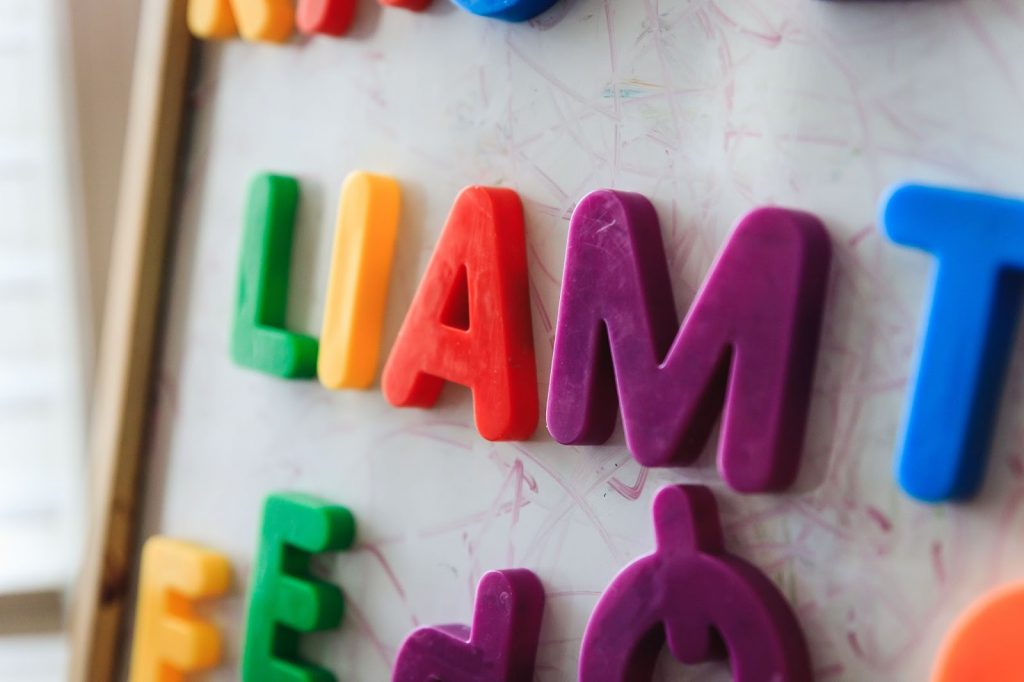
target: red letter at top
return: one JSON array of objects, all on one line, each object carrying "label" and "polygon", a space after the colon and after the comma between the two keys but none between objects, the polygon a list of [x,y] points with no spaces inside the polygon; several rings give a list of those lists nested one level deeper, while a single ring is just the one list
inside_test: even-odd
[{"label": "red letter at top", "polygon": [[488,440],[523,440],[534,432],[538,418],[537,380],[532,335],[523,215],[519,197],[513,190],[470,186],[458,196],[383,372],[383,394],[393,406],[430,407],[436,402],[445,380],[467,386],[472,390],[476,425],[481,435]]}]

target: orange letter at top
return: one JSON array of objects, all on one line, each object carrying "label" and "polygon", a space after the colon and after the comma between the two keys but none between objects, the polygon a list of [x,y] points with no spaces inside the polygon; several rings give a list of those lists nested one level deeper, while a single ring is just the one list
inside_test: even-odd
[{"label": "orange letter at top", "polygon": [[188,0],[187,21],[192,34],[201,39],[220,39],[231,38],[239,34],[248,41],[285,42],[292,36],[295,20],[292,0]]}]

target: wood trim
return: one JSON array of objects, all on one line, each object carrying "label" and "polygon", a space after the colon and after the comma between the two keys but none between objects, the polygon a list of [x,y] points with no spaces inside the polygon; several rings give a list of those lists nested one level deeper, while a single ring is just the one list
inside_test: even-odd
[{"label": "wood trim", "polygon": [[165,274],[168,229],[172,212],[191,44],[186,24],[186,0],[144,0],[141,11],[116,225],[113,239],[92,419],[90,462],[93,471],[89,535],[71,614],[71,679],[77,682],[107,682],[114,680],[121,651],[121,621],[130,592],[138,505],[139,472],[154,376],[153,365],[157,323]]}]

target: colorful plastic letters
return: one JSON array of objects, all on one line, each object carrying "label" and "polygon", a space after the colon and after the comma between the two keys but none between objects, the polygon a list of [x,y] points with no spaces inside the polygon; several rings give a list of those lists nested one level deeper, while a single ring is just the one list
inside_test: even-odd
[{"label": "colorful plastic letters", "polygon": [[[285,42],[290,38],[296,24],[302,33],[341,36],[349,30],[355,13],[355,0],[297,0],[297,9],[293,9],[293,0],[188,0],[188,24],[192,34],[201,39],[225,39],[241,34],[244,39],[252,41]],[[455,0],[457,4],[467,11],[480,16],[514,22],[526,21],[542,13],[554,5],[557,0]],[[422,12],[431,4],[431,0],[377,0],[381,5]]]},{"label": "colorful plastic letters", "polygon": [[198,618],[190,607],[193,600],[219,596],[227,590],[230,579],[230,565],[223,556],[191,544],[162,537],[153,537],[146,542],[142,554],[130,674],[130,682],[175,682],[182,679],[184,674],[213,667],[219,662],[221,654],[221,636],[213,625]]},{"label": "colorful plastic letters", "polygon": [[472,388],[476,423],[481,436],[489,440],[521,440],[530,437],[538,419],[538,402],[530,310],[523,213],[518,195],[513,190],[471,186],[459,195],[385,367],[382,380],[384,396],[395,406],[431,407],[435,402],[446,380]]},{"label": "colorful plastic letters", "polygon": [[251,41],[284,42],[293,34],[294,14],[291,0],[188,0],[187,19],[191,32],[199,39],[218,39],[229,38],[241,33],[242,37]]},{"label": "colorful plastic letters", "polygon": [[284,330],[287,305],[293,227],[299,192],[298,182],[293,178],[266,174],[257,176],[251,184],[239,272],[237,301],[231,344],[232,358],[240,365],[286,378],[308,378],[317,374],[318,341],[314,338]]},{"label": "colorful plastic letters", "polygon": [[982,479],[1004,375],[1019,315],[1024,265],[1024,201],[939,188],[910,185],[895,188],[883,205],[882,225],[892,241],[928,251],[938,259],[928,322],[919,354],[917,373],[909,401],[897,468],[898,481],[908,494],[923,501],[943,501],[968,498],[975,493]]},{"label": "colorful plastic letters", "polygon": [[667,264],[655,209],[643,195],[601,189],[584,198],[572,216],[553,357],[547,415],[548,429],[562,444],[600,444],[612,434],[620,401],[627,444],[637,461],[646,466],[685,464],[700,454],[725,400],[720,456],[721,475],[736,490],[755,493],[786,488],[796,476],[803,441],[830,262],[830,241],[823,225],[810,214],[778,208],[761,208],[743,218],[708,276],[682,326],[678,327]]},{"label": "colorful plastic letters", "polygon": [[532,680],[544,606],[544,590],[538,578],[529,570],[514,569],[487,572],[478,587],[472,628],[459,625],[420,628],[412,633],[401,646],[391,682],[528,682]]},{"label": "colorful plastic letters", "polygon": [[747,562],[725,553],[715,500],[709,489],[699,486],[670,486],[659,491],[654,501],[655,552],[632,563],[619,574],[603,594],[587,626],[580,653],[580,682],[642,682],[651,678],[663,642],[681,663],[694,664],[728,655],[735,682],[809,682],[812,678],[809,656],[800,625],[784,599],[769,579]]},{"label": "colorful plastic letters", "polygon": [[300,32],[307,34],[321,34],[333,36],[340,36],[345,34],[350,27],[355,15],[356,0],[298,0],[296,12],[296,24]]},{"label": "colorful plastic letters", "polygon": [[1018,682],[1024,669],[1024,649],[1021,645],[1021,633],[1024,626],[1024,584],[1018,583],[997,589],[977,601],[960,617],[947,636],[935,662],[931,682]]},{"label": "colorful plastic letters", "polygon": [[328,388],[365,388],[371,385],[375,377],[390,274],[399,219],[400,191],[398,183],[393,178],[358,172],[350,175],[344,183],[338,217],[320,343],[318,374],[321,383]]},{"label": "colorful plastic letters", "polygon": [[269,497],[265,504],[258,559],[253,569],[242,672],[243,682],[334,682],[333,673],[300,659],[300,633],[332,629],[340,624],[343,612],[343,595],[338,587],[312,577],[309,570],[310,555],[319,552],[344,550],[351,546],[355,535],[355,520],[347,509],[309,496],[297,494],[277,494]]},{"label": "colorful plastic letters", "polygon": [[531,19],[547,10],[555,4],[558,0],[454,0],[458,5],[470,13],[489,18],[498,19],[511,22],[519,22]]}]

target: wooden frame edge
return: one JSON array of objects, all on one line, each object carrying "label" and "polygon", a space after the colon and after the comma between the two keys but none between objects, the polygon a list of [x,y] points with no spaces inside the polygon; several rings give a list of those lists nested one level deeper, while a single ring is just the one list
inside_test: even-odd
[{"label": "wooden frame edge", "polygon": [[192,40],[186,25],[186,0],[144,0],[141,10],[117,212],[95,386],[90,439],[90,496],[88,541],[84,545],[81,571],[71,607],[71,654],[69,679],[79,682],[108,682],[115,678],[121,651],[121,620],[131,589],[136,523],[140,507],[137,498],[149,407],[155,378],[154,353],[165,271],[169,224],[172,216]]}]

